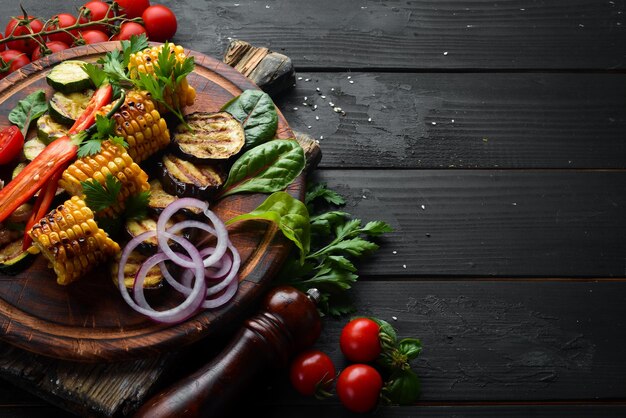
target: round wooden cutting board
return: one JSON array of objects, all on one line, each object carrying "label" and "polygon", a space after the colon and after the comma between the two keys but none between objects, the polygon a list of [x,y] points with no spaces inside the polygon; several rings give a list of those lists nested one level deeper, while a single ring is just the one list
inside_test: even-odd
[{"label": "round wooden cutting board", "polygon": [[[177,325],[158,324],[135,312],[124,303],[111,276],[108,265],[98,266],[91,274],[68,286],[58,285],[53,271],[47,267],[47,262],[41,255],[28,269],[16,276],[0,275],[0,338],[8,343],[39,354],[64,359],[82,361],[114,361],[153,355],[188,344],[228,326],[250,308],[255,299],[267,288],[268,282],[281,266],[291,247],[275,226],[256,222],[244,222],[229,228],[231,240],[241,253],[240,286],[235,298],[221,309],[203,311],[185,322]],[[120,47],[117,41],[75,48],[52,55],[19,70],[0,81],[0,129],[9,125],[8,114],[17,102],[36,90],[45,89],[48,99],[52,93],[44,78],[52,66],[70,58],[94,62],[108,51]],[[220,61],[195,52],[190,52],[196,59],[196,70],[187,78],[197,91],[197,102],[185,112],[218,111],[223,104],[246,89],[259,89],[255,85],[235,70]],[[223,221],[256,208],[267,196],[259,194],[229,196],[213,205],[213,209]],[[161,310],[173,304],[172,295],[177,293],[168,288],[153,291],[150,300]],[[277,138],[288,138],[294,135],[280,112]],[[290,193],[302,200],[304,192],[304,179],[302,175],[289,188]]]}]

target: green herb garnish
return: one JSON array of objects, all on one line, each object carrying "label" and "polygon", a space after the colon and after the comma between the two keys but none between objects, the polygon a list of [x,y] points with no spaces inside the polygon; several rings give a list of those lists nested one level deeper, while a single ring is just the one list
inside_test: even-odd
[{"label": "green herb garnish", "polygon": [[123,184],[109,173],[105,179],[105,184],[103,185],[96,181],[91,179],[80,183],[83,189],[85,196],[85,202],[93,211],[98,212],[106,209],[117,203],[119,194]]},{"label": "green herb garnish", "polygon": [[145,191],[135,195],[130,195],[126,201],[126,208],[124,213],[124,217],[129,220],[141,220],[146,218],[150,195],[150,191]]}]

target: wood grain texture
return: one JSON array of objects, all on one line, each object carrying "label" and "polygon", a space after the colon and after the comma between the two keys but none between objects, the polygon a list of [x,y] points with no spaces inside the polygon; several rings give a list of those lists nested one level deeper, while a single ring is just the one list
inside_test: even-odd
[{"label": "wood grain texture", "polygon": [[[230,239],[239,251],[242,261],[239,275],[241,283],[238,292],[230,303],[220,309],[203,311],[184,323],[176,325],[158,324],[135,312],[125,304],[112,282],[108,266],[86,279],[66,287],[57,285],[53,271],[47,268],[47,262],[41,256],[30,268],[16,276],[3,276],[0,281],[0,327],[2,340],[27,350],[53,357],[83,361],[120,360],[158,354],[164,350],[190,343],[223,327],[239,315],[240,310],[259,296],[288,253],[290,247],[274,225],[236,226],[230,230]],[[89,45],[54,54],[15,72],[0,81],[0,114],[7,115],[17,102],[36,89],[45,89],[50,96],[52,90],[46,85],[45,76],[49,68],[66,59],[82,59],[94,61],[107,51],[119,47],[117,42]],[[257,87],[238,72],[216,59],[192,52],[196,60],[196,69],[188,78],[190,84],[196,88],[198,96],[194,105],[185,109],[188,114],[198,110],[217,111],[225,103],[245,89]],[[223,220],[256,208],[266,196],[259,194],[229,196],[212,205],[212,210]],[[156,309],[164,310],[182,301],[158,293],[152,303]],[[294,135],[280,112],[277,138],[290,138]],[[295,197],[303,198],[304,180],[302,175],[288,189]],[[0,127],[9,124],[7,118],[1,118]]]},{"label": "wood grain texture", "polygon": [[[607,401],[622,399],[626,389],[626,381],[622,378],[626,370],[626,361],[622,354],[626,324],[622,319],[626,314],[626,282],[557,282],[437,281],[394,281],[358,282],[351,293],[357,309],[355,315],[375,316],[388,321],[396,327],[399,337],[416,337],[422,341],[423,351],[413,365],[422,382],[422,395],[419,402],[453,403],[464,402],[503,402],[584,400]],[[256,402],[273,407],[297,406],[303,411],[320,404],[315,399],[299,396],[289,384],[287,371],[278,372],[264,385],[257,386]],[[315,347],[330,355],[338,370],[348,365],[339,348],[339,335],[348,318],[335,319],[325,318],[322,335]],[[396,408],[404,416],[413,416],[410,409]],[[326,405],[339,403],[336,398],[329,401]],[[383,417],[395,409],[386,409]]]},{"label": "wood grain texture", "polygon": [[[472,69],[622,69],[626,64],[626,34],[625,3],[621,0],[599,2],[595,0],[506,0],[495,2],[488,0],[391,0],[387,1],[279,0],[260,2],[221,0],[208,3],[202,0],[179,1],[163,0],[176,14],[180,23],[174,40],[189,48],[213,56],[221,56],[231,39],[236,38],[286,54],[292,58],[296,68],[311,68]],[[83,2],[75,0],[63,2],[63,8],[55,2],[24,0],[25,9],[47,17],[60,12],[74,12]],[[12,16],[19,14],[19,10],[13,2],[3,2],[0,6],[0,16]]]},{"label": "wood grain texture", "polygon": [[383,219],[396,230],[380,239],[381,249],[362,263],[359,269],[360,275],[381,278],[419,275],[423,277],[444,278],[449,276],[538,277],[625,277],[624,265],[626,218],[626,171],[525,170],[318,170],[314,179],[325,183],[349,199],[344,210],[365,221]]},{"label": "wood grain texture", "polygon": [[[342,72],[338,73],[299,73],[296,88],[283,94],[277,102],[293,128],[311,133],[320,141],[325,153],[321,166],[328,168],[620,168],[626,167],[626,80],[622,75],[578,74],[458,74],[426,73],[415,74]],[[329,103],[341,108],[346,114],[336,113]]]}]

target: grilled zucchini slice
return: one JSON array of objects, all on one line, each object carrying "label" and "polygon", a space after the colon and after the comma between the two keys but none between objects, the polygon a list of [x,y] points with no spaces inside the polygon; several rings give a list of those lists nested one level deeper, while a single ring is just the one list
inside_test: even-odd
[{"label": "grilled zucchini slice", "polygon": [[57,91],[52,97],[49,103],[49,113],[53,120],[61,124],[68,125],[72,125],[83,112],[90,101],[93,94],[93,90],[87,90],[83,92],[77,92],[66,94]]},{"label": "grilled zucchini slice", "polygon": [[80,92],[92,87],[92,82],[89,76],[82,68],[85,63],[84,61],[72,60],[68,60],[59,64],[52,69],[46,78],[47,83],[57,91],[67,94],[76,92]]},{"label": "grilled zucchini slice", "polygon": [[58,123],[54,120],[50,114],[46,114],[37,119],[37,125],[38,137],[44,144],[48,144],[52,142],[52,141],[61,137],[67,135],[68,129],[65,125]]},{"label": "grilled zucchini slice", "polygon": [[[154,180],[150,181],[150,196],[148,205],[148,209],[151,214],[158,215],[171,203],[178,199],[177,197],[164,191],[161,182],[155,178]],[[200,209],[193,207],[187,209],[183,209],[183,211],[192,216],[199,216],[202,212]]]},{"label": "grilled zucchini slice", "polygon": [[245,135],[243,127],[240,122],[227,112],[212,113],[196,112],[186,116],[186,122],[193,130],[188,130],[184,124],[180,124],[175,131],[174,140],[174,149],[177,154],[188,160],[202,163],[214,160],[227,160],[240,152],[245,144]]},{"label": "grilled zucchini slice", "polygon": [[[136,275],[143,264],[149,256],[137,251],[132,251],[124,268],[124,281],[127,288],[132,289]],[[152,289],[161,287],[163,278],[160,269],[157,265],[150,269],[147,274],[144,284],[144,289]],[[117,287],[118,279],[118,275],[119,261],[121,256],[121,252],[118,252],[114,262],[111,267],[111,273],[113,281]]]},{"label": "grilled zucchini slice", "polygon": [[161,183],[165,192],[181,197],[193,197],[206,200],[210,198],[225,182],[226,176],[222,169],[216,165],[205,164],[197,165],[170,154],[166,154],[161,161]]}]

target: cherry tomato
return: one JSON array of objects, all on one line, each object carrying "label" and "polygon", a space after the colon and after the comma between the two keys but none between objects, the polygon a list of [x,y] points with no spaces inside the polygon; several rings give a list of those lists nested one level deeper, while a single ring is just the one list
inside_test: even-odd
[{"label": "cherry tomato", "polygon": [[[56,25],[52,24],[46,27],[46,30],[54,30],[58,28],[65,28],[76,24],[77,18],[70,14],[66,13],[62,13],[53,17],[53,19],[58,19],[59,23]],[[74,37],[77,36],[78,32],[77,30],[70,31],[71,35],[65,32],[61,32],[48,35],[48,40],[62,42],[70,46],[74,41]]]},{"label": "cherry tomato", "polygon": [[[91,1],[86,3],[81,7],[82,15],[80,19],[80,23],[86,23],[92,21],[98,21],[103,19],[106,17],[113,17],[114,15],[108,4],[104,2],[98,1]],[[99,30],[105,33],[109,33],[110,31],[106,25],[94,25],[87,28],[90,30]]]},{"label": "cherry tomato", "polygon": [[[1,45],[0,43],[0,51],[4,51],[6,46],[3,42]],[[0,33],[0,40],[4,39],[3,38],[3,37]]]},{"label": "cherry tomato", "polygon": [[146,29],[141,25],[137,23],[133,22],[126,22],[121,25],[119,33],[110,39],[116,41],[126,40],[130,40],[132,35],[139,35],[143,33],[146,33]]},{"label": "cherry tomato", "polygon": [[120,7],[120,12],[126,15],[125,17],[130,19],[131,18],[141,17],[143,12],[150,6],[150,0],[116,0]]},{"label": "cherry tomato", "polygon": [[[39,33],[43,28],[43,23],[34,17],[29,15],[28,18],[29,22],[28,25],[19,25],[20,20],[24,19],[23,15],[16,18],[11,18],[5,29],[5,36],[9,36],[13,32],[14,37],[15,36],[30,34],[31,32],[28,28],[29,26],[33,33]],[[7,43],[7,48],[25,52],[30,55],[38,45],[33,39],[26,39],[24,40],[20,40],[12,41]]]},{"label": "cherry tomato", "polygon": [[168,7],[161,5],[149,6],[144,12],[142,16],[149,38],[154,41],[163,42],[172,38],[176,32],[177,28],[177,20],[175,14]]},{"label": "cherry tomato", "polygon": [[351,321],[343,328],[340,338],[340,348],[344,355],[350,360],[354,362],[369,362],[373,361],[380,355],[381,347],[378,335],[380,327],[377,323],[370,319],[364,318],[358,318]]},{"label": "cherry tomato", "polygon": [[79,45],[86,44],[92,44],[101,42],[105,42],[109,40],[109,38],[107,34],[101,31],[97,30],[87,30],[80,33],[79,37],[82,38],[82,41],[78,40],[75,44]]},{"label": "cherry tomato", "polygon": [[33,61],[37,60],[44,56],[49,55],[53,53],[68,49],[70,47],[65,43],[57,41],[53,41],[45,43],[46,47],[49,51],[44,51],[42,52],[40,47],[38,46],[33,53],[32,58]]},{"label": "cherry tomato", "polygon": [[298,355],[293,361],[290,368],[290,379],[293,386],[297,391],[303,395],[310,396],[314,395],[319,389],[328,389],[335,377],[335,368],[331,359],[323,352],[316,350],[308,350]]},{"label": "cherry tomato", "polygon": [[22,67],[30,62],[30,60],[26,54],[20,51],[12,50],[8,50],[6,51],[0,52],[0,58],[3,60],[0,63],[0,79],[3,78],[10,73]]},{"label": "cherry tomato", "polygon": [[18,126],[12,125],[0,131],[0,165],[9,163],[15,159],[20,154],[24,144],[24,138]]},{"label": "cherry tomato", "polygon": [[382,378],[376,369],[370,366],[363,364],[353,364],[344,369],[340,374],[337,380],[336,388],[339,399],[344,406],[351,411],[360,413],[369,411],[375,407],[378,401],[383,384]]}]

